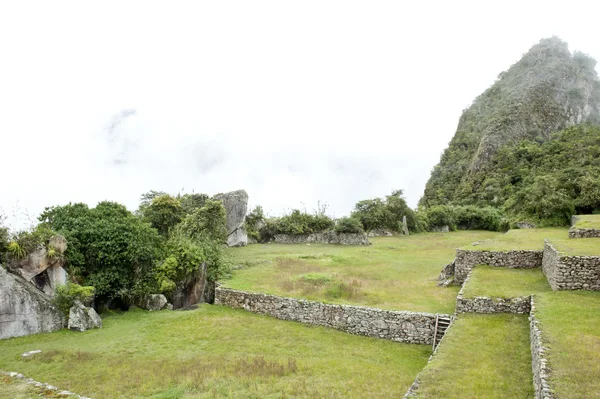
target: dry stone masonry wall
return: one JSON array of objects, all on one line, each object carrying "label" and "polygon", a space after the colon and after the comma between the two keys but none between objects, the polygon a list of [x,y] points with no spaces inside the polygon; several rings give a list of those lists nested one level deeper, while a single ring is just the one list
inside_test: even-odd
[{"label": "dry stone masonry wall", "polygon": [[464,283],[457,296],[456,303],[456,313],[482,313],[487,314],[500,313],[529,314],[531,307],[530,303],[531,297],[527,296],[508,298],[483,297],[479,296],[470,298],[464,296],[464,290],[468,283],[472,272],[469,273]]},{"label": "dry stone masonry wall", "polygon": [[8,372],[0,371],[0,374],[14,379],[21,380],[25,383],[34,387],[44,392],[44,397],[50,397],[46,395],[52,395],[51,397],[62,398],[83,399],[91,399],[91,398],[79,395],[72,392],[66,390],[62,390],[56,387],[49,384],[36,381],[30,378],[26,378],[23,374],[15,372]]},{"label": "dry stone masonry wall", "polygon": [[536,316],[535,300],[533,296],[531,297],[530,328],[530,340],[532,360],[532,364],[534,391],[534,399],[554,399],[555,397],[549,383],[549,377],[551,372],[547,356],[547,349],[543,341],[542,327]]},{"label": "dry stone masonry wall", "polygon": [[545,245],[542,269],[550,285],[553,290],[589,290],[600,291],[600,256],[567,256],[561,255],[553,245],[547,240],[545,240]]},{"label": "dry stone masonry wall", "polygon": [[[401,311],[383,310],[357,306],[325,304],[324,303],[257,293],[253,293],[218,287],[215,292],[215,303],[275,317],[283,320],[294,321],[333,328],[354,334],[380,338],[401,342],[416,344],[432,344],[434,335],[436,319],[436,314]],[[447,318],[451,315],[441,315]]]},{"label": "dry stone masonry wall", "polygon": [[370,241],[365,233],[360,234],[358,233],[337,233],[334,231],[326,231],[321,233],[316,233],[308,235],[298,235],[278,234],[274,236],[274,242],[282,244],[308,244],[312,243],[329,244],[356,245],[371,245]]},{"label": "dry stone masonry wall", "polygon": [[569,238],[585,238],[600,237],[600,229],[586,228],[571,228],[569,231]]},{"label": "dry stone masonry wall", "polygon": [[455,281],[461,283],[465,280],[468,274],[475,265],[482,264],[498,267],[517,268],[533,268],[542,266],[543,251],[530,250],[494,251],[472,250],[467,250],[457,249],[455,263]]}]

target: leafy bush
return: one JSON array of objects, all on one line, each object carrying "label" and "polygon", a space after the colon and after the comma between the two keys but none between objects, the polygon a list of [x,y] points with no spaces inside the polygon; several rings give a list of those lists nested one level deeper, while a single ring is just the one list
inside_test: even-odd
[{"label": "leafy bush", "polygon": [[66,318],[68,318],[70,309],[77,300],[89,306],[94,297],[95,291],[94,287],[90,286],[83,286],[73,283],[68,282],[64,285],[58,286],[56,290],[55,296],[53,299],[54,304],[62,311]]},{"label": "leafy bush", "polygon": [[430,229],[434,229],[439,228],[444,226],[448,226],[450,230],[456,230],[456,220],[455,215],[451,207],[445,206],[434,206],[428,209],[427,210],[427,216],[429,223]]},{"label": "leafy bush", "polygon": [[66,269],[74,280],[95,287],[97,300],[103,305],[118,297],[126,303],[133,293],[134,287],[144,286],[140,283],[149,277],[162,253],[162,245],[158,232],[147,223],[127,210],[123,205],[111,202],[101,202],[93,209],[84,204],[73,204],[48,208],[39,216],[42,225],[62,233],[69,243],[65,253]]},{"label": "leafy bush", "polygon": [[185,215],[183,208],[179,200],[168,195],[162,195],[152,199],[150,204],[140,209],[140,213],[145,221],[149,222],[152,226],[157,229],[160,234],[166,237],[171,229],[179,223],[180,223]]},{"label": "leafy bush", "polygon": [[337,220],[336,219],[335,230],[338,233],[364,233],[363,225],[358,219],[350,217],[344,217]]},{"label": "leafy bush", "polygon": [[409,208],[404,197],[402,190],[394,190],[392,193],[384,198],[377,198],[359,201],[352,212],[351,217],[359,219],[365,231],[377,230],[387,230],[399,233],[403,233],[403,218],[406,217],[408,230],[414,232],[425,231],[421,221],[417,221],[415,212]]},{"label": "leafy bush", "polygon": [[293,210],[290,214],[274,220],[270,226],[272,234],[282,234],[299,235],[317,233],[332,229],[335,225],[334,221],[327,215],[320,213],[310,214],[297,210]]},{"label": "leafy bush", "polygon": [[256,206],[252,211],[247,214],[245,219],[244,226],[247,233],[249,237],[259,242],[261,241],[260,229],[265,226],[266,220],[263,210],[261,206]]}]

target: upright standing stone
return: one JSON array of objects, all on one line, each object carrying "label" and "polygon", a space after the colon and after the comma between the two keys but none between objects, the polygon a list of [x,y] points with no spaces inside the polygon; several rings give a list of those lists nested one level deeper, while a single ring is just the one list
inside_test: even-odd
[{"label": "upright standing stone", "polygon": [[403,226],[403,234],[405,235],[409,235],[409,231],[408,229],[406,216],[403,216],[402,224]]},{"label": "upright standing stone", "polygon": [[244,227],[243,228],[248,205],[248,195],[245,190],[239,190],[237,191],[215,195],[214,199],[221,201],[225,207],[227,220],[226,222],[228,239],[228,246],[232,247],[248,245],[248,237]]}]

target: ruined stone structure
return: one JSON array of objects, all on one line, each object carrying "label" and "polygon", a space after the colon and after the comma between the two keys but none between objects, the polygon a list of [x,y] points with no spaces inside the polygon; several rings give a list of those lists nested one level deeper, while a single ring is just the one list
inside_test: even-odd
[{"label": "ruined stone structure", "polygon": [[528,250],[494,251],[478,250],[467,250],[457,249],[455,263],[455,281],[460,283],[464,282],[468,274],[475,265],[482,264],[498,267],[517,268],[530,268],[541,267],[542,263],[542,257],[544,251]]},{"label": "ruined stone structure", "polygon": [[600,237],[600,229],[588,228],[576,228],[572,227],[569,231],[569,238],[596,238]]},{"label": "ruined stone structure", "polygon": [[536,316],[535,299],[532,295],[530,305],[531,309],[529,318],[530,322],[530,341],[532,360],[532,364],[534,391],[534,399],[553,399],[555,398],[549,382],[550,371],[549,363],[547,357],[547,348],[545,344],[542,330],[542,326]]},{"label": "ruined stone structure", "polygon": [[[399,342],[419,344],[432,344],[435,332],[436,314],[401,311],[384,310],[358,306],[325,304],[320,302],[289,298],[217,287],[215,293],[215,304],[225,305],[230,307],[243,309],[256,313],[272,316],[283,320],[294,321],[333,328],[354,334],[387,339]],[[442,315],[449,318],[451,315]]]},{"label": "ruined stone structure", "polygon": [[306,235],[299,235],[279,234],[275,235],[273,240],[275,243],[286,244],[308,244],[312,243],[319,244],[331,244],[354,245],[371,245],[370,241],[365,233],[337,233],[334,231],[325,231],[325,232]]},{"label": "ruined stone structure", "polygon": [[464,282],[462,287],[457,296],[456,301],[456,313],[482,313],[486,314],[501,313],[528,314],[531,309],[531,295],[512,298],[497,298],[477,296],[478,297],[464,297],[464,290],[469,281],[472,272],[470,272]]},{"label": "ruined stone structure", "polygon": [[550,285],[553,290],[589,290],[600,291],[600,256],[571,256],[561,255],[549,241],[545,239],[545,245],[542,269]]}]

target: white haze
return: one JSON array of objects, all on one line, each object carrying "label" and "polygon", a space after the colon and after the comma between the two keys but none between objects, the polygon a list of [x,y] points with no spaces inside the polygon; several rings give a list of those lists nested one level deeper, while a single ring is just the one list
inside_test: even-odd
[{"label": "white haze", "polygon": [[177,193],[184,190],[211,194],[245,188],[249,193],[251,206],[261,204],[271,216],[296,208],[316,209],[318,201],[328,204],[328,213],[338,217],[349,213],[358,200],[385,195],[401,187],[410,205],[415,207],[430,173],[454,133],[461,111],[541,38],[557,35],[568,42],[571,50],[580,50],[600,59],[600,45],[596,32],[598,9],[594,2],[573,1],[565,2],[531,1],[474,2],[324,1],[278,1],[160,2],[156,1],[52,2],[5,1],[0,4],[0,125],[3,168],[0,203],[13,229],[25,225],[25,209],[33,219],[45,206],[77,202],[117,201],[135,210],[140,194],[151,189]]}]

